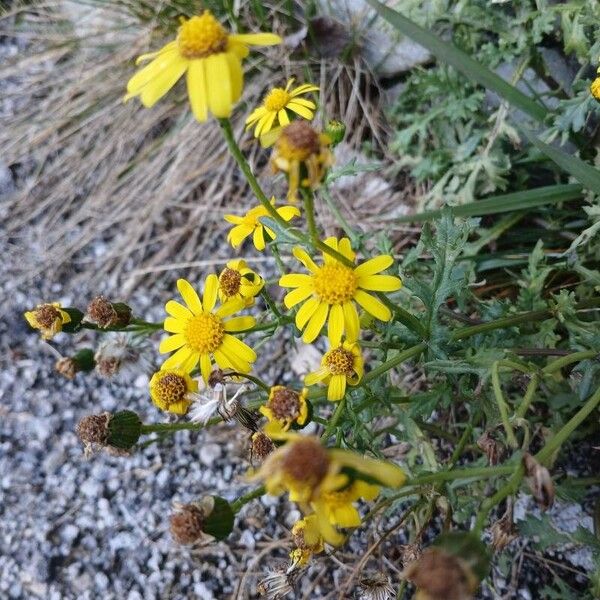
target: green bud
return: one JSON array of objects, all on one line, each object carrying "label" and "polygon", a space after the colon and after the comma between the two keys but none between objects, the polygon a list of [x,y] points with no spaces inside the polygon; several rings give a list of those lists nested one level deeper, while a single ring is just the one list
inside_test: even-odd
[{"label": "green bud", "polygon": [[334,147],[340,143],[345,137],[346,127],[344,123],[338,120],[330,120],[327,124],[324,131],[330,138],[332,147]]},{"label": "green bud", "polygon": [[141,434],[142,423],[138,415],[134,411],[124,410],[113,414],[108,424],[107,439],[107,445],[126,450],[134,446],[137,442]]},{"label": "green bud", "polygon": [[228,501],[218,496],[210,496],[205,499],[207,505],[212,501],[212,508],[205,519],[203,528],[205,533],[212,536],[217,540],[223,540],[232,532],[234,521],[234,513]]}]

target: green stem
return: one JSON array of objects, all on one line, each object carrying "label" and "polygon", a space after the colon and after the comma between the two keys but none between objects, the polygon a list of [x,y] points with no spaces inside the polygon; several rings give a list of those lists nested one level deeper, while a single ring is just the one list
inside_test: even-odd
[{"label": "green stem", "polygon": [[240,511],[243,506],[251,501],[264,495],[266,490],[264,486],[261,486],[243,495],[233,502],[230,505],[233,512],[235,514]]},{"label": "green stem", "polygon": [[456,469],[445,471],[441,471],[424,475],[408,480],[405,485],[408,486],[421,486],[446,481],[450,481],[458,479],[472,479],[470,478],[482,479],[511,474],[514,470],[514,466],[495,466],[491,467],[476,467],[472,468]]},{"label": "green stem", "polygon": [[421,343],[407,349],[404,351],[399,353],[389,360],[383,363],[365,375],[358,385],[362,387],[366,385],[384,373],[405,361],[417,356],[423,352],[427,347],[425,343]]},{"label": "green stem", "polygon": [[600,403],[600,388],[598,388],[594,394],[590,397],[584,405],[547,443],[538,453],[535,457],[541,464],[548,463],[553,454],[559,450],[562,445],[577,428],[591,413]]},{"label": "green stem", "polygon": [[327,187],[323,186],[320,191],[328,207],[346,234],[350,239],[353,245],[356,245],[357,241],[357,237],[355,233],[336,205]]},{"label": "green stem", "polygon": [[267,290],[263,287],[260,293],[268,308],[273,312],[279,322],[283,316],[279,309]]},{"label": "green stem", "polygon": [[508,417],[508,407],[502,391],[499,375],[499,365],[498,361],[495,361],[492,366],[491,374],[494,396],[498,407],[509,445],[514,449],[518,447],[518,442],[515,436],[514,431]]},{"label": "green stem", "polygon": [[538,373],[534,373],[531,378],[522,401],[517,410],[515,414],[516,418],[524,418],[532,402],[540,380],[540,377]]},{"label": "green stem", "polygon": [[267,392],[269,392],[270,388],[263,380],[256,376],[250,375],[250,374],[234,371],[230,374],[233,376],[240,377],[252,382]]},{"label": "green stem", "polygon": [[160,433],[172,433],[184,430],[200,430],[211,425],[218,423],[222,420],[220,417],[215,417],[207,421],[206,425],[199,423],[188,422],[176,423],[141,424],[141,435],[148,434],[155,432]]},{"label": "green stem", "polygon": [[336,427],[345,408],[346,399],[345,395],[338,403],[336,409],[325,430],[321,436],[321,439],[326,442]]},{"label": "green stem", "polygon": [[584,351],[576,352],[560,358],[547,365],[542,371],[545,374],[552,374],[573,363],[594,358],[600,356],[600,352],[597,350],[590,350],[588,351]]},{"label": "green stem", "polygon": [[319,240],[319,236],[315,218],[314,207],[314,196],[311,190],[303,189],[302,190],[302,194],[304,202],[305,216],[311,241],[313,246],[316,246]]}]

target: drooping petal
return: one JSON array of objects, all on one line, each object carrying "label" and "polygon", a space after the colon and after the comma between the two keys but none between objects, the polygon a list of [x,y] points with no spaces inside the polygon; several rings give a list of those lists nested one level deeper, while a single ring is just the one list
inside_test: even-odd
[{"label": "drooping petal", "polygon": [[358,339],[360,332],[360,323],[358,313],[354,304],[352,301],[344,302],[343,308],[346,339],[351,342],[355,341]]},{"label": "drooping petal", "polygon": [[202,304],[197,293],[191,284],[186,279],[179,279],[177,282],[177,287],[184,301],[193,314],[198,316],[202,311]]},{"label": "drooping petal", "polygon": [[357,266],[354,270],[357,277],[361,277],[376,274],[386,269],[393,264],[393,257],[388,255],[381,255],[370,259]]},{"label": "drooping petal", "polygon": [[400,487],[406,480],[406,476],[403,470],[396,465],[388,461],[373,459],[361,456],[355,453],[340,449],[334,448],[329,450],[330,457],[341,465],[350,467],[355,470],[379,481],[383,486],[390,487]]},{"label": "drooping petal", "polygon": [[162,340],[159,346],[159,352],[162,354],[171,352],[178,349],[186,343],[186,338],[181,334],[179,333],[168,337]]},{"label": "drooping petal", "polygon": [[320,369],[314,372],[307,374],[304,379],[304,385],[311,386],[324,380],[330,375],[329,371],[326,367],[321,367]]},{"label": "drooping petal", "polygon": [[172,61],[170,65],[162,71],[154,78],[144,85],[140,92],[140,99],[143,105],[147,108],[151,107],[170,90],[185,72],[188,65],[188,61],[176,54],[176,58]]},{"label": "drooping petal", "polygon": [[344,331],[345,320],[344,317],[344,311],[342,305],[334,304],[331,308],[328,321],[328,336],[332,347],[340,344]]},{"label": "drooping petal", "polygon": [[321,331],[327,319],[329,311],[329,304],[322,302],[311,317],[306,327],[302,338],[305,343],[310,343],[316,339]]},{"label": "drooping petal", "polygon": [[289,206],[283,206],[277,209],[277,213],[286,221],[290,221],[292,218],[300,216],[300,211],[297,207]]},{"label": "drooping petal", "polygon": [[259,226],[254,229],[253,238],[253,243],[257,250],[262,251],[265,249],[266,245],[264,235],[264,230],[262,226]]},{"label": "drooping petal", "polygon": [[231,42],[252,45],[266,46],[275,45],[282,43],[282,38],[274,33],[249,33],[245,34],[231,34],[227,37]]},{"label": "drooping petal", "polygon": [[149,60],[168,52],[177,48],[177,41],[175,40],[168,43],[159,50],[152,52],[143,54],[137,57],[134,64],[138,65],[147,60]]},{"label": "drooping petal", "polygon": [[243,72],[240,59],[234,52],[227,52],[225,55],[228,63],[231,80],[232,90],[232,102],[234,103],[238,101],[241,95],[243,88]]},{"label": "drooping petal", "polygon": [[204,63],[202,59],[191,60],[187,73],[187,87],[190,104],[195,118],[200,122],[206,121],[208,114],[208,96],[206,82]]},{"label": "drooping petal", "polygon": [[301,105],[296,102],[291,102],[286,106],[294,112],[304,118],[308,120],[312,120],[315,114],[309,109]]},{"label": "drooping petal", "polygon": [[211,359],[209,353],[205,353],[200,355],[200,369],[203,379],[207,383],[210,377],[212,370]]},{"label": "drooping petal", "polygon": [[232,87],[231,76],[229,70],[229,65],[224,53],[209,55],[205,60],[206,72],[206,81],[208,93],[208,100],[209,108],[213,115],[218,118],[227,118],[231,115],[232,105]]},{"label": "drooping petal", "polygon": [[290,120],[285,109],[280,109],[277,114],[279,122],[281,126],[287,126],[290,122]]},{"label": "drooping petal", "polygon": [[154,60],[140,70],[130,78],[127,84],[127,96],[131,97],[139,94],[145,85],[161,74],[164,70],[170,67],[177,60],[178,54],[174,47],[170,51],[164,52],[160,52]]},{"label": "drooping petal", "polygon": [[391,318],[391,312],[381,301],[364,291],[359,289],[355,293],[354,298],[360,305],[363,309],[375,317],[383,321],[389,321]]},{"label": "drooping petal", "polygon": [[358,283],[360,288],[372,291],[376,291],[391,292],[399,290],[402,286],[400,278],[388,275],[368,275],[359,278]]},{"label": "drooping petal", "polygon": [[[183,366],[187,360],[193,352],[189,346],[183,346],[177,350],[177,351],[164,361],[162,368],[166,369],[177,368],[183,368]],[[189,368],[188,372],[192,370]]]},{"label": "drooping petal", "polygon": [[248,236],[252,234],[254,230],[252,227],[245,225],[238,225],[230,230],[228,237],[228,241],[232,246],[233,248],[237,248]]},{"label": "drooping petal", "polygon": [[331,379],[328,386],[327,399],[330,401],[339,401],[344,397],[346,388],[346,379],[344,375],[332,375]]},{"label": "drooping petal", "polygon": [[355,507],[350,503],[345,503],[333,508],[331,516],[333,517],[333,524],[343,528],[357,527],[361,525],[361,520],[360,515]]},{"label": "drooping petal", "polygon": [[246,362],[252,363],[256,360],[257,356],[253,349],[237,338],[231,335],[226,334],[223,339],[222,346],[224,351],[228,354],[233,353],[238,356]]}]

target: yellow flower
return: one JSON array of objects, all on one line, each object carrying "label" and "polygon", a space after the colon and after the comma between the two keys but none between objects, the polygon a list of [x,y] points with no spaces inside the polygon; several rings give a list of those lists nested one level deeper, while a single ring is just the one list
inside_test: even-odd
[{"label": "yellow flower", "polygon": [[[264,480],[267,493],[275,495],[288,492],[290,501],[298,502],[305,515],[315,513],[318,519],[319,531],[326,542],[333,545],[339,545],[344,541],[344,537],[328,519],[333,513],[333,497],[328,497],[329,493],[342,491],[353,483],[347,470],[356,474],[354,481],[362,475],[370,481],[374,481],[381,485],[395,488],[401,486],[405,480],[404,471],[392,463],[363,457],[346,450],[324,448],[317,437],[309,436],[301,436],[287,432],[279,435],[279,439],[288,439],[287,443],[270,454],[252,479]],[[361,495],[366,492],[364,487],[358,487]],[[356,496],[357,491],[353,490],[349,497]]]},{"label": "yellow flower", "polygon": [[316,106],[314,102],[298,97],[309,92],[319,92],[319,87],[311,84],[303,84],[290,91],[294,78],[288,80],[286,88],[272,88],[265,97],[262,104],[253,111],[246,120],[247,130],[255,124],[254,136],[258,138],[271,130],[276,122],[283,127],[291,123],[287,110],[290,110],[307,120],[312,120]]},{"label": "yellow flower", "polygon": [[300,567],[307,565],[313,554],[321,553],[324,549],[323,539],[321,535],[317,516],[312,514],[296,522],[292,529],[292,534],[296,548],[290,554],[291,563]]},{"label": "yellow flower", "polygon": [[60,303],[55,302],[53,303],[47,303],[38,305],[34,310],[25,312],[24,317],[32,328],[40,330],[43,339],[48,340],[61,331],[64,324],[71,322],[71,317],[67,312],[61,309]]},{"label": "yellow flower", "polygon": [[154,373],[149,383],[150,395],[155,405],[162,410],[176,414],[182,415],[187,413],[189,407],[193,400],[193,395],[198,389],[198,383],[192,379],[188,373],[181,369],[162,369]]},{"label": "yellow flower", "polygon": [[299,188],[317,189],[325,175],[327,168],[333,164],[333,156],[330,150],[331,140],[326,134],[318,133],[308,122],[299,120],[293,122],[282,129],[275,143],[271,164],[274,173],[280,171],[286,173],[288,178],[288,200],[295,203],[298,199],[297,194]]},{"label": "yellow flower", "polygon": [[220,369],[231,369],[243,373],[250,372],[252,363],[256,360],[256,353],[243,342],[230,334],[250,328],[255,325],[255,319],[250,316],[240,316],[225,320],[225,318],[243,309],[245,303],[240,299],[230,300],[215,310],[219,284],[216,274],[211,274],[206,279],[202,301],[190,283],[184,279],[177,280],[177,286],[186,306],[174,300],[168,301],[164,307],[169,316],[165,319],[164,326],[165,331],[175,334],[161,341],[159,350],[162,354],[177,351],[163,363],[162,369],[178,368],[190,373],[199,362],[202,377],[207,385],[211,373],[213,357]]},{"label": "yellow flower", "polygon": [[254,298],[260,292],[264,285],[264,279],[249,268],[243,259],[235,259],[228,262],[225,269],[219,274],[219,288],[218,293],[221,304],[233,299],[239,299],[243,301],[245,307],[253,306],[255,302]]},{"label": "yellow flower", "polygon": [[[590,87],[590,89],[591,93],[596,100],[600,101],[600,77],[597,77],[592,83]],[[600,74],[600,70],[599,68],[599,72]]]},{"label": "yellow flower", "polygon": [[202,123],[207,119],[209,110],[216,118],[226,118],[230,116],[233,106],[241,96],[243,85],[242,59],[248,55],[250,45],[268,46],[281,43],[281,38],[272,33],[229,34],[207,9],[203,14],[182,21],[176,40],[170,42],[158,51],[143,55],[137,59],[136,64],[149,59],[154,59],[128,81],[125,101],[138,95],[144,107],[151,107],[171,89],[182,76],[186,74],[189,100],[195,118]]},{"label": "yellow flower", "polygon": [[353,504],[362,498],[367,501],[373,500],[379,495],[380,487],[370,484],[360,480],[355,480],[352,484],[341,490],[330,492],[323,494],[321,499],[315,504],[317,514],[322,515],[326,518],[331,525],[342,528],[357,527],[361,525],[361,518],[359,512]]},{"label": "yellow flower", "polygon": [[359,345],[355,342],[344,342],[326,352],[321,361],[321,369],[307,375],[304,380],[305,385],[310,386],[319,383],[328,384],[328,392],[327,397],[329,401],[339,401],[344,397],[347,384],[357,385],[362,378],[364,371],[363,361]]},{"label": "yellow flower", "polygon": [[264,415],[274,427],[268,427],[264,429],[268,435],[273,431],[287,431],[294,422],[300,425],[305,425],[308,415],[308,406],[306,400],[307,389],[303,389],[300,393],[284,386],[275,386],[270,389],[269,397],[266,404],[259,408],[260,413]]},{"label": "yellow flower", "polygon": [[[269,217],[269,212],[262,204],[249,210],[245,215],[241,216],[229,214],[224,217],[226,221],[235,225],[228,233],[227,241],[235,248],[239,247],[248,236],[253,235],[253,243],[257,250],[263,251],[266,245],[265,232],[271,240],[276,238],[275,232],[270,228],[262,224],[259,220],[262,217]],[[288,222],[295,217],[300,216],[300,212],[298,208],[291,206],[283,206],[276,209],[281,218]],[[271,204],[275,207],[275,197],[271,198]]]},{"label": "yellow flower", "polygon": [[[310,274],[286,274],[279,280],[279,285],[286,288],[296,288],[285,296],[284,302],[288,309],[304,301],[296,316],[296,324],[299,330],[304,330],[303,341],[309,343],[316,339],[328,320],[328,335],[333,347],[339,345],[343,333],[350,342],[357,340],[360,328],[358,314],[354,302],[358,303],[364,310],[382,321],[390,321],[392,314],[382,302],[366,291],[377,291],[392,292],[400,289],[402,283],[399,277],[378,274],[392,265],[394,259],[388,255],[377,256],[353,268],[343,264],[328,254],[323,252],[323,264],[318,267],[303,248],[297,247],[293,250],[294,256],[309,270]],[[337,239],[333,237],[324,240],[326,244],[354,263],[355,255],[347,238]]]}]

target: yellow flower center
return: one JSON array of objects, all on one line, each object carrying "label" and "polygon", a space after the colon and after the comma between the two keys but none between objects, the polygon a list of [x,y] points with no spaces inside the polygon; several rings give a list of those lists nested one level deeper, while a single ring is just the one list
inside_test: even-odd
[{"label": "yellow flower center", "polygon": [[156,387],[157,394],[161,402],[168,406],[184,399],[188,390],[185,379],[181,376],[175,373],[166,373],[159,380]]},{"label": "yellow flower center", "polygon": [[240,291],[241,283],[241,274],[239,271],[226,267],[220,275],[219,278],[219,285],[221,290],[225,296],[230,297],[237,295]]},{"label": "yellow flower center", "polygon": [[180,26],[177,38],[180,53],[184,58],[191,59],[203,58],[213,54],[222,52],[226,49],[228,39],[227,32],[207,9],[201,16],[195,16],[184,22]]},{"label": "yellow flower center", "polygon": [[320,150],[320,141],[318,133],[305,120],[299,120],[293,122],[284,128],[279,137],[277,143],[277,150],[279,155],[288,160],[306,161],[312,154],[318,154]]},{"label": "yellow flower center", "polygon": [[314,289],[319,299],[330,304],[341,304],[353,298],[356,292],[358,285],[358,281],[353,269],[339,263],[328,263],[320,267],[318,271],[312,276]]},{"label": "yellow flower center", "polygon": [[211,313],[204,313],[195,316],[188,321],[184,334],[186,338],[188,345],[202,354],[212,352],[219,348],[222,342],[225,333],[223,325],[220,319],[215,315]]},{"label": "yellow flower center", "polygon": [[290,95],[285,89],[281,88],[273,88],[264,99],[264,107],[269,111],[278,111],[286,107],[286,106],[290,100]]},{"label": "yellow flower center", "polygon": [[328,352],[325,356],[324,362],[329,371],[334,375],[344,375],[350,378],[354,373],[354,364],[355,356],[351,351],[347,350],[341,346]]}]

